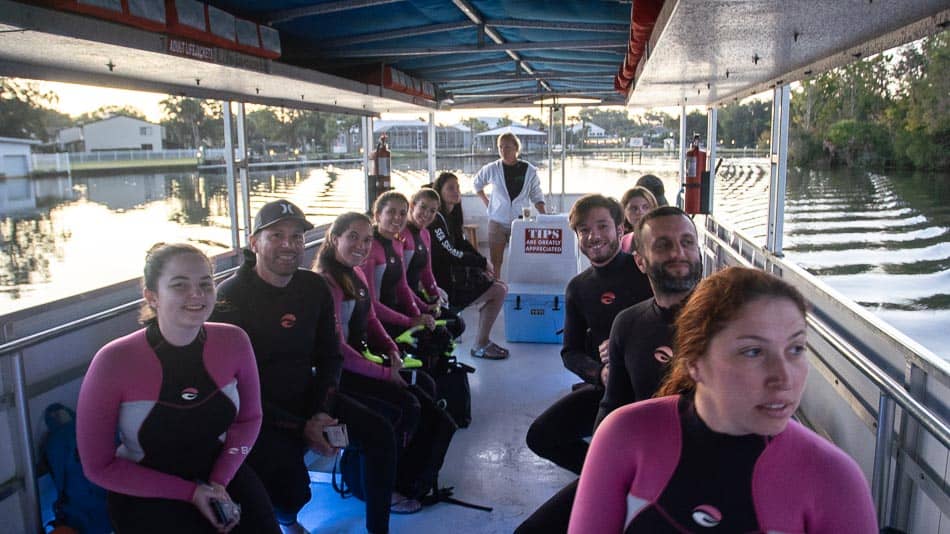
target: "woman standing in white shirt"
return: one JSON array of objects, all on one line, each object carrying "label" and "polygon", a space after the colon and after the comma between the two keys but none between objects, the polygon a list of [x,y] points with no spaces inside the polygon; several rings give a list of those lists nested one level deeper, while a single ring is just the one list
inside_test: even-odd
[{"label": "woman standing in white shirt", "polygon": [[[522,214],[522,209],[534,205],[539,214],[545,213],[544,195],[541,189],[536,167],[527,162],[518,159],[521,143],[516,135],[510,132],[499,135],[497,142],[500,159],[484,166],[474,176],[474,190],[486,206],[489,223],[488,237],[490,258],[496,277],[500,278],[505,249],[509,243],[512,221]],[[490,197],[484,193],[484,187],[491,185]]]}]

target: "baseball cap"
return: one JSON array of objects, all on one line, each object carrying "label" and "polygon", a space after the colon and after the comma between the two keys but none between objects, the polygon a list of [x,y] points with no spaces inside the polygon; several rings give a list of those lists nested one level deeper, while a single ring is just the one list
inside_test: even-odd
[{"label": "baseball cap", "polygon": [[286,200],[276,200],[268,203],[262,206],[255,217],[253,234],[257,233],[261,230],[279,222],[286,220],[293,220],[299,222],[303,227],[304,231],[312,229],[313,225],[307,221],[303,212],[298,206]]}]

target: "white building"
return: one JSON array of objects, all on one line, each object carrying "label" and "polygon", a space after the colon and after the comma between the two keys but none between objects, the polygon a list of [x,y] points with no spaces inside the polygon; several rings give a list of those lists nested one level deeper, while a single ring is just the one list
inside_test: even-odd
[{"label": "white building", "polygon": [[476,148],[482,151],[491,152],[497,151],[497,138],[501,135],[507,133],[511,133],[517,136],[521,143],[521,153],[539,152],[544,150],[547,146],[547,133],[512,124],[483,132],[476,135]]},{"label": "white building", "polygon": [[[378,140],[381,134],[386,133],[390,150],[411,151],[426,151],[428,146],[428,122],[416,119],[418,120],[374,120],[373,125],[373,147]],[[463,125],[458,124],[449,126],[441,125],[436,125],[436,150],[466,150],[470,147],[472,138],[470,129]],[[350,132],[351,146],[358,146],[359,134],[358,128],[352,128]]]},{"label": "white building", "polygon": [[40,144],[40,141],[27,139],[0,137],[0,175],[7,177],[20,177],[29,175],[32,171],[31,146]]},{"label": "white building", "polygon": [[586,126],[587,130],[586,137],[591,138],[602,138],[606,136],[605,130],[601,127],[591,122],[587,122],[582,124],[576,124],[570,127],[570,131],[575,134],[581,134]]},{"label": "white building", "polygon": [[61,130],[57,135],[56,143],[62,148],[75,151],[142,150],[163,150],[163,141],[164,133],[161,125],[121,115],[117,115],[105,119],[80,126]]}]

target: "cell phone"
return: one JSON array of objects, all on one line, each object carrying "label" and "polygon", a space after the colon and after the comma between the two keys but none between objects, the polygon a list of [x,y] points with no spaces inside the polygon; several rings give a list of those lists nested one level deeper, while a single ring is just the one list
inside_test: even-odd
[{"label": "cell phone", "polygon": [[323,433],[326,440],[332,447],[339,448],[347,447],[349,443],[347,429],[345,424],[338,424],[336,425],[331,425],[324,427]]},{"label": "cell phone", "polygon": [[216,499],[210,499],[209,501],[217,519],[220,525],[227,525],[239,519],[240,515],[240,507],[238,504],[231,502],[222,502]]}]

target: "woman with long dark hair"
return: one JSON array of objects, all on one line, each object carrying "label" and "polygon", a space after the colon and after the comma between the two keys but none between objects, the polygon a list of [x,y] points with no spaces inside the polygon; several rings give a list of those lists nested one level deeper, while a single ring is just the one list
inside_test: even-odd
[{"label": "woman with long dark hair", "polygon": [[258,477],[243,463],[258,435],[262,418],[258,374],[252,346],[244,331],[232,325],[206,322],[213,310],[216,295],[210,259],[192,245],[159,243],[149,250],[145,264],[143,321],[147,327],[106,344],[95,356],[81,386],[77,414],[77,442],[84,472],[90,480],[108,490],[109,513],[116,532],[278,532],[268,496]]},{"label": "woman with long dark hair", "polygon": [[[424,371],[403,369],[400,351],[377,318],[370,297],[366,278],[359,267],[369,255],[373,245],[373,230],[368,216],[350,211],[339,216],[331,226],[315,262],[315,269],[328,281],[333,297],[344,364],[340,385],[341,390],[389,419],[393,426],[400,451],[392,511],[396,513],[413,513],[422,508],[418,499],[428,488],[442,461],[455,426],[447,414],[434,404],[435,383]],[[443,441],[433,440],[434,436],[443,437]]]},{"label": "woman with long dark hair", "polygon": [[465,328],[464,322],[458,314],[448,309],[447,294],[438,285],[432,269],[432,241],[428,228],[439,212],[441,200],[437,192],[430,187],[423,187],[411,196],[410,200],[407,225],[402,235],[403,245],[403,254],[407,283],[415,295],[417,307],[421,310],[429,310],[435,317],[446,321],[446,327],[454,338],[458,338],[463,332]]},{"label": "woman with long dark hair", "polygon": [[434,275],[439,286],[448,292],[451,310],[460,310],[475,303],[479,308],[479,319],[475,342],[471,351],[473,357],[491,359],[503,359],[509,357],[509,351],[491,341],[489,337],[491,329],[500,312],[507,294],[507,285],[496,279],[490,263],[463,236],[463,217],[458,177],[450,172],[442,172],[432,186],[441,197],[441,206],[429,228],[435,242],[432,247],[432,262]]},{"label": "woman with long dark hair", "polygon": [[761,270],[731,267],[701,281],[676,319],[673,367],[655,398],[626,406],[612,412],[596,430],[582,473],[569,527],[569,533],[691,532],[712,528],[728,532],[877,533],[874,508],[867,483],[859,466],[841,450],[791,419],[801,400],[808,371],[804,298],[793,286]]},{"label": "woman with long dark hair", "polygon": [[396,337],[408,329],[420,325],[432,330],[435,326],[434,317],[427,309],[424,313],[417,307],[414,295],[407,283],[403,260],[403,250],[402,233],[406,226],[409,203],[405,196],[395,191],[387,191],[376,199],[373,210],[375,222],[371,249],[359,268],[363,273],[367,282],[367,286],[377,317],[391,336]]}]

